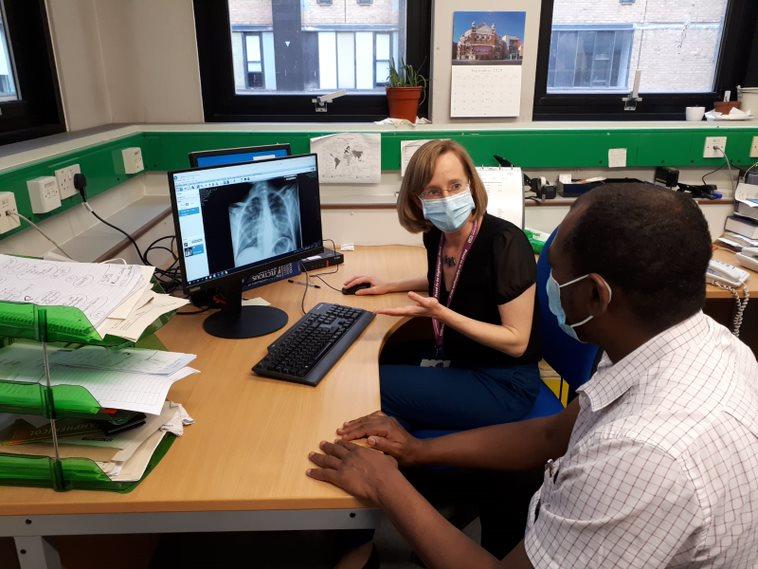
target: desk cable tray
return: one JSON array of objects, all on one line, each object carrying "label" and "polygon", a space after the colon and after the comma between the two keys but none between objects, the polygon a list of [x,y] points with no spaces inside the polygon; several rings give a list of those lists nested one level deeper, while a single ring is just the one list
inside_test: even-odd
[{"label": "desk cable tray", "polygon": [[174,313],[166,313],[148,327],[136,343],[112,336],[101,338],[81,311],[73,307],[50,306],[43,307],[32,304],[0,302],[0,347],[11,344],[17,339],[31,340],[42,344],[44,380],[39,383],[21,382],[5,379],[0,372],[0,413],[42,416],[49,420],[54,456],[38,456],[4,453],[0,444],[0,485],[48,487],[60,491],[76,489],[128,492],[135,488],[159,462],[176,438],[168,432],[155,451],[142,478],[135,482],[112,481],[93,460],[86,458],[60,458],[56,420],[76,418],[106,420],[117,427],[125,418],[125,412],[104,410],[85,387],[74,385],[51,385],[50,368],[47,358],[48,344],[69,347],[93,345],[116,349],[155,343],[154,333],[170,320]]}]

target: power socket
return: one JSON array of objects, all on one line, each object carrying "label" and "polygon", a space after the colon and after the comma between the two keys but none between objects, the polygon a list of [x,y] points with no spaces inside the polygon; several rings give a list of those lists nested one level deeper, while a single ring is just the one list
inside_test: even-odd
[{"label": "power socket", "polygon": [[725,154],[727,143],[727,137],[706,137],[705,140],[703,155],[704,158],[723,158]]},{"label": "power socket", "polygon": [[36,214],[47,213],[62,206],[56,178],[52,176],[43,176],[27,181],[27,187],[32,208],[32,212]]},{"label": "power socket", "polygon": [[[19,227],[20,225],[20,218],[17,216],[18,212],[14,193],[8,191],[0,192],[0,234],[5,233]],[[7,215],[7,212],[12,212],[17,215]]]},{"label": "power socket", "polygon": [[122,157],[124,169],[126,174],[135,174],[144,171],[144,163],[140,147],[130,147],[122,150]]},{"label": "power socket", "polygon": [[758,136],[753,136],[750,151],[750,155],[749,153],[750,158],[758,158]]},{"label": "power socket", "polygon": [[76,173],[81,173],[81,169],[79,164],[74,164],[54,171],[61,200],[77,195],[78,193],[74,185],[73,178]]}]

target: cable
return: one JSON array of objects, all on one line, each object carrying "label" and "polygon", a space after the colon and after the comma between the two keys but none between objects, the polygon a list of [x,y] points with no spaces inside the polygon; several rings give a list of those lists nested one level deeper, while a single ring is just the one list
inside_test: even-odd
[{"label": "cable", "polygon": [[725,150],[718,146],[714,146],[714,149],[720,150],[723,155],[728,167],[729,171],[729,177],[730,185],[732,192],[732,197],[734,197],[735,191],[734,180],[731,163],[728,156],[725,152]]},{"label": "cable", "polygon": [[735,300],[735,312],[732,323],[732,332],[735,337],[739,338],[746,308],[750,299],[750,292],[746,284],[743,288],[743,298],[741,299],[736,288],[723,284],[715,280],[710,280],[710,283],[718,287],[731,293]]},{"label": "cable", "polygon": [[8,210],[6,210],[5,215],[14,216],[23,220],[37,231],[48,241],[52,244],[60,251],[70,260],[74,261],[73,257],[67,252],[56,242],[43,231],[40,227],[25,216],[19,213]]},{"label": "cable", "polygon": [[303,294],[301,298],[301,310],[304,315],[306,314],[305,305],[305,300],[308,289],[310,287],[309,280],[309,274],[307,270],[305,270],[304,266],[300,262],[301,269],[305,275],[305,284]]},{"label": "cable", "polygon": [[86,200],[83,204],[86,209],[95,217],[101,222],[107,226],[119,232],[125,236],[131,243],[134,247],[137,253],[139,260],[144,264],[148,264],[145,260],[143,254],[134,238],[125,231],[107,221],[98,214],[94,210],[89,204]]}]

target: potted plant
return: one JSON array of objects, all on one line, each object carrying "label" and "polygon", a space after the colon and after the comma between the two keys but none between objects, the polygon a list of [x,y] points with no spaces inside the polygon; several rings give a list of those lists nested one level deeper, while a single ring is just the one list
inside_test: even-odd
[{"label": "potted plant", "polygon": [[416,122],[419,105],[423,102],[427,80],[417,69],[401,60],[399,70],[395,65],[394,60],[390,60],[389,85],[386,89],[390,117],[408,120],[412,123]]}]

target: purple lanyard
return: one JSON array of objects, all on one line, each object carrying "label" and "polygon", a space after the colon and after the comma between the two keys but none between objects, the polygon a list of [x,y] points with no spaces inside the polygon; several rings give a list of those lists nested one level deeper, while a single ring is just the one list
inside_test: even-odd
[{"label": "purple lanyard", "polygon": [[[448,297],[446,306],[450,308],[465,260],[478,233],[479,226],[477,220],[475,220],[471,231],[463,247]],[[435,275],[433,286],[433,296],[439,301],[441,288],[442,274],[442,258],[445,235],[443,232],[439,243]],[[445,324],[436,319],[432,319],[433,328],[438,356],[442,353],[443,345],[443,337]]]}]

